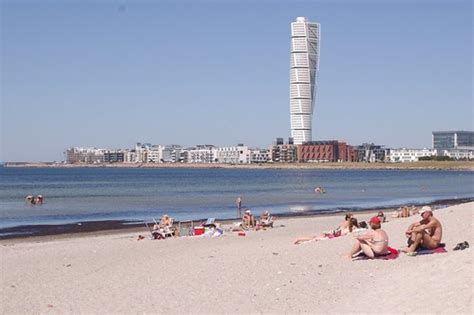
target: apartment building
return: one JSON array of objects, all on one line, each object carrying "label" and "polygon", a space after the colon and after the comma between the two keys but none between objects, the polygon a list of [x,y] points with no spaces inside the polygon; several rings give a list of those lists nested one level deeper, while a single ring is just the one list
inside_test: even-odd
[{"label": "apartment building", "polygon": [[216,162],[220,163],[239,164],[247,164],[251,162],[251,155],[250,151],[248,147],[241,144],[236,145],[238,146],[230,147],[217,147],[215,155]]},{"label": "apartment building", "polygon": [[340,142],[335,140],[329,141],[310,141],[297,146],[297,162],[338,162],[349,161],[351,162],[355,160],[355,152],[352,147],[348,145],[344,142]]},{"label": "apartment building", "polygon": [[414,162],[418,161],[420,157],[426,157],[435,156],[436,154],[436,150],[424,148],[425,149],[413,149],[401,148],[399,149],[390,149],[390,152],[388,157],[388,161],[393,162],[402,162],[400,163],[409,162]]}]

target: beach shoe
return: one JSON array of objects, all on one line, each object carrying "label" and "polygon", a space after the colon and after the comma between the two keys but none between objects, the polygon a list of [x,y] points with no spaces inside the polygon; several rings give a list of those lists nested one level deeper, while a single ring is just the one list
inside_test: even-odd
[{"label": "beach shoe", "polygon": [[464,243],[464,248],[469,248],[469,244],[466,240]]},{"label": "beach shoe", "polygon": [[407,251],[406,256],[412,256],[412,257],[417,255],[417,253],[415,252],[408,252]]},{"label": "beach shoe", "polygon": [[[465,245],[466,247],[465,243],[459,243],[452,249],[455,250],[462,250],[466,248]],[[467,246],[469,246],[468,244]]]}]

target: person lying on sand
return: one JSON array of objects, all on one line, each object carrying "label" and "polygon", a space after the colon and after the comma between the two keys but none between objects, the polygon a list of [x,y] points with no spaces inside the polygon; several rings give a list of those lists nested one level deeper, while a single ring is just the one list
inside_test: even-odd
[{"label": "person lying on sand", "polygon": [[428,206],[424,206],[419,213],[423,219],[419,222],[414,223],[410,225],[405,233],[408,239],[408,246],[400,250],[407,253],[414,253],[419,246],[420,246],[426,249],[433,249],[438,247],[441,242],[442,236],[442,227],[440,221],[433,216],[432,208]]},{"label": "person lying on sand", "polygon": [[347,213],[343,222],[336,228],[336,232],[339,231],[341,231],[348,228],[350,225],[350,221],[353,217],[353,214],[351,213]]},{"label": "person lying on sand", "polygon": [[368,257],[373,258],[379,255],[383,255],[387,253],[388,243],[388,236],[386,232],[381,229],[381,220],[376,216],[370,219],[369,223],[373,231],[371,231],[355,237],[355,241],[352,248],[350,252],[347,256],[349,258],[353,258],[355,254],[359,253],[362,250],[364,254]]},{"label": "person lying on sand", "polygon": [[325,232],[317,236],[307,237],[303,237],[297,238],[294,242],[295,245],[301,244],[301,243],[309,241],[317,241],[325,239],[332,239],[332,238],[348,234],[357,231],[355,230],[360,231],[359,228],[358,222],[356,218],[351,218],[348,222],[349,224],[347,228],[342,228],[341,230],[337,230],[332,232]]}]

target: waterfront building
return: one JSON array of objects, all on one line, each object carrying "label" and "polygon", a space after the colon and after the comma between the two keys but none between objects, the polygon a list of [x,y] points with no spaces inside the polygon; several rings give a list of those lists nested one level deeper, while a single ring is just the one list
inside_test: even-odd
[{"label": "waterfront building", "polygon": [[116,150],[108,150],[104,152],[104,162],[107,163],[123,163],[125,160],[125,153],[124,151]]},{"label": "waterfront building", "polygon": [[419,160],[419,158],[424,157],[428,157],[435,156],[436,154],[436,150],[424,148],[422,149],[413,149],[401,148],[399,149],[390,149],[390,152],[388,157],[388,161],[393,162],[415,162]]},{"label": "waterfront building", "polygon": [[269,151],[266,149],[253,149],[250,151],[251,157],[251,163],[266,163],[269,159]]},{"label": "waterfront building", "polygon": [[89,164],[104,163],[104,157],[105,149],[89,148],[72,147],[67,149],[65,153],[66,157],[66,163],[70,164],[74,164],[83,163]]},{"label": "waterfront building", "polygon": [[473,160],[474,158],[474,149],[450,149],[446,150],[436,150],[438,156],[444,156],[457,160]]},{"label": "waterfront building", "polygon": [[248,147],[241,144],[236,145],[238,146],[230,147],[221,147],[217,148],[215,158],[218,163],[239,164],[246,164],[250,163],[250,151]]},{"label": "waterfront building", "polygon": [[179,162],[183,160],[183,155],[185,155],[181,153],[183,150],[180,145],[176,145],[172,144],[174,145],[167,145],[163,146],[162,153],[161,162],[168,163],[174,163]]},{"label": "waterfront building", "polygon": [[215,146],[211,145],[198,145],[194,148],[190,148],[186,150],[187,154],[186,160],[188,164],[189,163],[215,163],[216,161],[216,152],[217,150]]},{"label": "waterfront building", "polygon": [[283,138],[277,138],[275,142],[269,148],[268,158],[270,162],[292,163],[297,161],[297,146],[292,143],[294,139],[290,138],[287,144],[283,144]]},{"label": "waterfront building", "polygon": [[297,161],[300,162],[352,162],[356,160],[355,152],[353,148],[344,142],[340,142],[333,140],[331,141],[310,141],[297,146]]},{"label": "waterfront building", "polygon": [[456,149],[469,149],[474,150],[474,131],[433,131],[432,134],[432,148],[437,150]]},{"label": "waterfront building", "polygon": [[354,147],[355,155],[355,161],[360,162],[371,162],[369,163],[378,162],[384,162],[386,159],[387,148],[386,150],[383,145],[376,145],[372,143],[365,143]]},{"label": "waterfront building", "polygon": [[135,151],[134,159],[133,163],[146,163],[147,161],[147,153],[146,153],[149,147],[151,147],[151,144],[147,143],[137,143],[136,142],[134,151]]},{"label": "waterfront building", "polygon": [[136,157],[136,153],[134,149],[128,150],[130,149],[125,149],[124,152],[124,163],[135,163]]},{"label": "waterfront building", "polygon": [[290,110],[291,136],[294,140],[294,144],[300,144],[312,140],[312,119],[316,95],[317,75],[319,68],[320,42],[320,23],[309,22],[305,17],[297,17],[295,22],[291,22],[290,85]]},{"label": "waterfront building", "polygon": [[144,152],[145,156],[145,159],[146,163],[161,163],[161,161],[163,154],[163,146],[159,145],[152,145],[147,147],[146,147]]}]

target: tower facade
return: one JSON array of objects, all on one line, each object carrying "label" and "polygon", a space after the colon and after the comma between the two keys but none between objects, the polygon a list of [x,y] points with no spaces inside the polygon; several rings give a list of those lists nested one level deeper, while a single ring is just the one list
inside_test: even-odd
[{"label": "tower facade", "polygon": [[291,49],[290,72],[290,107],[291,129],[291,136],[294,140],[294,144],[300,144],[312,140],[312,118],[316,95],[317,75],[319,68],[320,40],[320,23],[309,22],[305,17],[297,17],[295,22],[291,22]]}]

